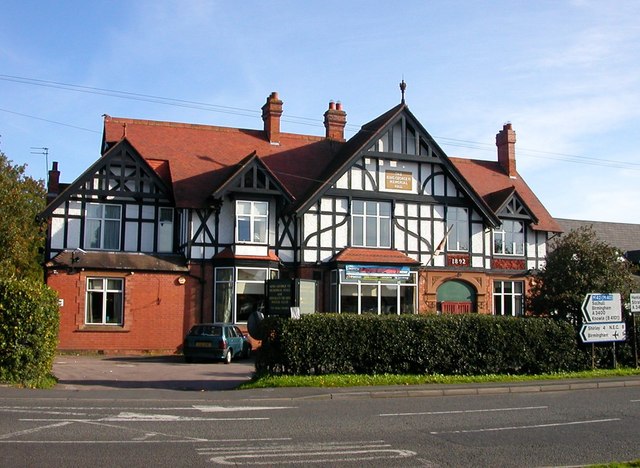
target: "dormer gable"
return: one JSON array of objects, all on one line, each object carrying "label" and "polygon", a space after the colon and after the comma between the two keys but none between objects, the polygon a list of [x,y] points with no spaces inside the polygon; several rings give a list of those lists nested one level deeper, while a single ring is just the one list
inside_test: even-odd
[{"label": "dormer gable", "polygon": [[514,188],[509,189],[501,192],[509,192],[496,211],[497,216],[501,219],[507,218],[512,219],[519,219],[533,222],[534,224],[538,222],[538,220],[533,213],[531,209],[526,205],[521,197],[517,193]]},{"label": "dormer gable", "polygon": [[295,199],[268,167],[264,163],[254,151],[238,164],[234,171],[225,182],[216,189],[211,195],[211,199],[219,199],[226,195],[236,193],[240,193],[244,195],[251,195],[283,197],[289,204]]}]

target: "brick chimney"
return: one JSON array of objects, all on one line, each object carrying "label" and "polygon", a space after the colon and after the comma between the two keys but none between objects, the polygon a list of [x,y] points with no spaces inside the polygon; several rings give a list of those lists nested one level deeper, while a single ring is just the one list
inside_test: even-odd
[{"label": "brick chimney", "polygon": [[345,141],[344,134],[344,128],[346,124],[346,112],[342,110],[342,104],[339,102],[329,101],[329,108],[324,115],[324,123],[326,130],[326,138],[339,141]]},{"label": "brick chimney", "polygon": [[55,199],[59,193],[59,184],[60,172],[58,169],[58,162],[54,161],[52,164],[52,169],[48,172],[47,195],[47,201],[48,203]]},{"label": "brick chimney", "polygon": [[262,108],[262,117],[264,124],[264,130],[270,143],[278,146],[280,142],[280,118],[282,114],[282,108],[283,102],[279,98],[277,92],[272,92],[268,98],[265,104]]},{"label": "brick chimney", "polygon": [[517,177],[516,169],[515,146],[516,138],[516,134],[512,127],[511,123],[503,124],[503,128],[496,136],[496,143],[498,155],[498,161],[508,175],[513,178]]}]

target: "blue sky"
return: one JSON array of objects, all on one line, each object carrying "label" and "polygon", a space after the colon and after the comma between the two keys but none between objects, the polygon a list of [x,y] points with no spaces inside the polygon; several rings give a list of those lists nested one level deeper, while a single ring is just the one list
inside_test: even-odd
[{"label": "blue sky", "polygon": [[4,0],[0,20],[0,148],[15,164],[27,164],[29,176],[45,178],[45,157],[35,148],[48,147],[48,162],[58,161],[62,182],[71,182],[99,157],[103,115],[261,129],[260,109],[271,91],[278,91],[284,102],[282,131],[323,135],[322,118],[330,100],[341,101],[348,118],[347,137],[400,101],[399,81],[407,81],[406,104],[449,156],[495,160],[495,134],[509,121],[517,133],[516,153],[518,170],[554,217],[640,223],[640,4],[636,0],[600,1],[343,1],[168,1],[160,0],[64,1]]}]

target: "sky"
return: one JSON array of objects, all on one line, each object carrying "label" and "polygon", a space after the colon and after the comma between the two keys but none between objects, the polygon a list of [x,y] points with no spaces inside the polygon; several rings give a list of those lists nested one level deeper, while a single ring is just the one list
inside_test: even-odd
[{"label": "sky", "polygon": [[72,182],[99,157],[104,113],[112,116],[262,129],[261,108],[270,92],[277,91],[284,104],[281,128],[285,132],[324,136],[323,117],[330,101],[340,101],[347,114],[346,138],[400,102],[399,82],[406,80],[406,105],[449,156],[496,160],[495,134],[509,121],[517,134],[516,152],[517,170],[554,217],[640,224],[640,2],[633,0],[472,1],[440,0],[402,2],[331,0],[314,1],[120,0],[101,1],[3,0],[0,18],[0,149],[14,164],[27,165],[26,175],[44,180],[53,160],[58,162],[62,182]]}]

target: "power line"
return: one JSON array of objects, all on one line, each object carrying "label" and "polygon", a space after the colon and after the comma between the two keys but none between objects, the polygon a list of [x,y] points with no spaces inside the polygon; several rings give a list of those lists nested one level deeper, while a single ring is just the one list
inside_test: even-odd
[{"label": "power line", "polygon": [[[261,112],[256,110],[173,98],[94,87],[8,75],[0,74],[0,80],[77,92],[109,96],[138,101],[224,113],[255,118],[260,118]],[[636,170],[640,170],[640,163],[612,160],[532,149],[518,147],[518,153],[529,157],[605,167]],[[439,141],[451,147],[459,147],[483,151],[495,152],[495,145],[487,143],[444,137],[433,136]],[[0,111],[68,127],[99,134],[101,132],[77,126],[0,108]],[[287,115],[282,121],[292,123],[317,127],[322,127],[325,125],[317,119],[307,117]],[[360,131],[360,126],[353,124],[348,124],[346,126]]]}]

